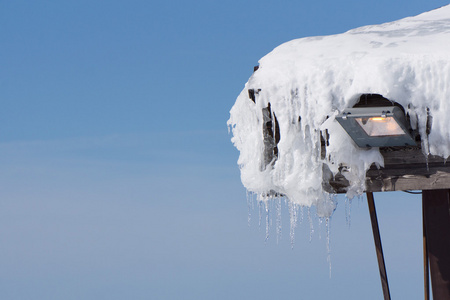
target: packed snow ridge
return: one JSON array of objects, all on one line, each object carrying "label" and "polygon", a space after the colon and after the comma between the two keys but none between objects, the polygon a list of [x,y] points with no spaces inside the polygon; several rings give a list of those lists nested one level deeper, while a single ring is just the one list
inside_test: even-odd
[{"label": "packed snow ridge", "polygon": [[[354,105],[362,94],[379,94],[402,105],[411,117],[411,126],[421,134],[423,153],[441,156],[447,158],[450,154],[450,4],[435,10],[389,23],[358,28],[338,35],[301,38],[282,44],[260,60],[258,69],[253,73],[231,110],[228,124],[232,131],[232,142],[240,152],[239,163],[243,185],[264,200],[281,194],[294,204],[309,207],[315,204],[319,216],[330,217],[335,207],[331,195],[324,190],[322,182],[324,164],[336,175],[340,165],[346,165],[350,171],[345,175],[350,183],[347,196],[351,198],[364,192],[366,171],[374,163],[383,167],[383,159],[378,148],[364,149],[358,148],[334,118],[341,111]],[[329,144],[326,149],[326,157],[321,156],[321,136],[326,130],[329,135]],[[427,109],[433,121],[431,133],[426,135]],[[273,122],[276,117],[277,137],[274,128],[263,129],[267,122]],[[268,160],[267,147],[274,149],[276,159]],[[276,143],[275,148],[268,142],[267,134],[271,134]]]}]

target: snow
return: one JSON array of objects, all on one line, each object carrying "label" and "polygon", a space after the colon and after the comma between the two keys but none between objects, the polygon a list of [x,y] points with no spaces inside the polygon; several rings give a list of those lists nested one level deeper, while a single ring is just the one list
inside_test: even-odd
[{"label": "snow", "polygon": [[[344,174],[351,183],[346,196],[351,198],[364,192],[366,170],[374,163],[383,167],[383,159],[378,148],[359,149],[334,118],[342,110],[353,106],[362,94],[379,94],[402,105],[411,115],[411,125],[421,133],[423,153],[437,155],[447,158],[450,154],[450,125],[447,120],[450,113],[450,4],[439,9],[385,24],[361,27],[338,35],[300,38],[280,45],[259,61],[259,69],[253,73],[231,109],[228,124],[233,134],[232,142],[240,152],[238,162],[241,172],[241,180],[247,190],[258,195],[260,200],[267,200],[282,193],[293,205],[308,206],[315,205],[319,216],[330,217],[335,208],[335,198],[324,191],[322,183],[324,164],[335,174],[342,163],[350,170]],[[280,139],[278,145],[278,159],[267,165],[264,161],[263,110],[270,103],[272,119],[276,116],[279,125]],[[329,144],[326,149],[327,157],[321,159],[320,136],[326,129],[330,135]],[[427,109],[432,118],[432,130],[427,138],[426,134]],[[255,103],[249,97],[248,89],[255,90]]]}]

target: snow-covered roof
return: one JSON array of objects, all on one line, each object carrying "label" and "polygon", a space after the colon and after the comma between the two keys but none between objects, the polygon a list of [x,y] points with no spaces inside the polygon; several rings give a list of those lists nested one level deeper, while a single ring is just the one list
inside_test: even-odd
[{"label": "snow-covered roof", "polygon": [[[240,153],[238,163],[241,170],[241,179],[246,189],[262,196],[267,195],[282,194],[295,204],[307,206],[317,205],[319,215],[330,215],[334,207],[322,185],[323,164],[336,174],[340,165],[345,164],[350,171],[346,176],[351,183],[346,196],[352,197],[364,191],[366,170],[374,163],[383,166],[383,159],[378,148],[359,149],[334,119],[337,113],[354,105],[362,94],[379,94],[402,105],[411,116],[411,126],[418,130],[422,138],[423,152],[447,158],[450,154],[450,48],[450,4],[435,10],[389,23],[358,28],[338,35],[301,38],[280,45],[259,61],[259,69],[251,76],[230,112],[229,124],[233,133],[232,141]],[[276,119],[279,130],[279,140],[276,146],[277,160],[270,163],[265,162],[265,141],[262,128],[267,121]],[[330,135],[326,158],[321,158],[320,137],[325,128]],[[426,135],[427,109],[433,120],[431,133]],[[249,99],[249,89],[254,99]]]}]

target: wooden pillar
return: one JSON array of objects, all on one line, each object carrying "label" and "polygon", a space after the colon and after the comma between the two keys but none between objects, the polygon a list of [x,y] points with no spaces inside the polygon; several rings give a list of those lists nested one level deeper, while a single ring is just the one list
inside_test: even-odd
[{"label": "wooden pillar", "polygon": [[446,300],[450,299],[450,189],[443,189],[441,190],[424,190],[422,194],[423,208],[423,219],[425,231],[426,245],[430,270],[433,300]]}]

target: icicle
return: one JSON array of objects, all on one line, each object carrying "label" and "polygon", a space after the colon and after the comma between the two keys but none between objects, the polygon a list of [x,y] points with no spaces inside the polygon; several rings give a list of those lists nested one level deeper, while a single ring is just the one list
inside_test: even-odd
[{"label": "icicle", "polygon": [[329,277],[331,278],[332,271],[331,256],[331,251],[330,236],[331,218],[326,218],[326,238],[327,256],[327,260],[329,264]]},{"label": "icicle", "polygon": [[314,232],[314,228],[312,219],[311,214],[311,210],[312,209],[308,208],[308,218],[310,226],[310,237],[309,242],[313,241],[312,240],[312,239]]},{"label": "icicle", "polygon": [[282,233],[282,227],[281,208],[281,199],[279,198],[280,199],[276,199],[276,227],[277,241],[277,245],[280,239],[281,241]]},{"label": "icicle", "polygon": [[251,194],[247,191],[247,201],[248,217],[247,215],[248,219],[248,226],[252,225],[251,224],[251,212],[253,208],[253,198]]},{"label": "icicle", "polygon": [[304,219],[304,213],[303,206],[300,206],[300,219],[299,224],[302,224]]},{"label": "icicle", "polygon": [[261,229],[262,217],[263,202],[259,200],[257,200],[258,202],[259,211],[259,215],[258,228]]},{"label": "icicle", "polygon": [[319,218],[318,223],[318,228],[319,240],[321,240],[321,236],[322,226],[323,218]]},{"label": "icicle", "polygon": [[289,208],[290,220],[290,238],[291,248],[295,247],[294,246],[295,238],[295,229],[297,225],[298,213],[298,207],[297,205],[290,202],[288,203]]},{"label": "icicle", "polygon": [[349,229],[351,225],[351,214],[352,200],[346,197],[345,202],[345,210],[346,224]]},{"label": "icicle", "polygon": [[360,206],[360,204],[364,202],[364,197],[362,195],[358,195],[357,197],[358,205],[358,209]]},{"label": "icicle", "polygon": [[269,238],[269,229],[270,225],[269,210],[268,202],[266,200],[265,204],[266,220],[266,233],[265,240],[266,244]]}]

